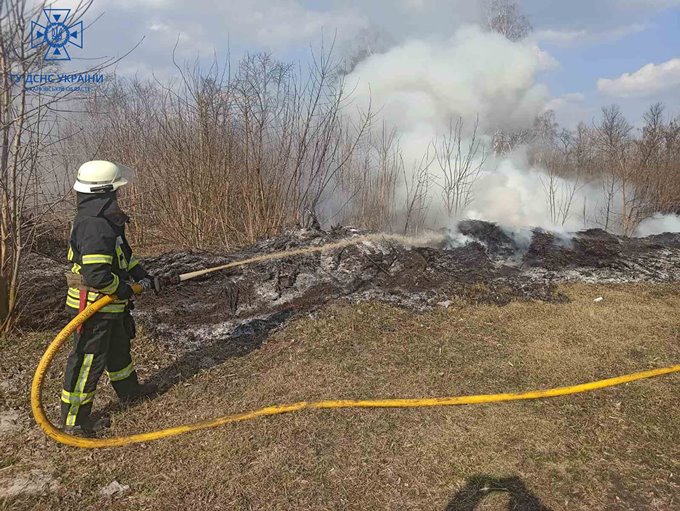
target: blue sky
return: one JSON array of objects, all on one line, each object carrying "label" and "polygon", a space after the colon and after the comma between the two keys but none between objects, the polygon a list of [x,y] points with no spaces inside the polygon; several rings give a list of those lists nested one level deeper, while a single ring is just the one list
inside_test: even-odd
[{"label": "blue sky", "polygon": [[595,42],[567,47],[545,42],[541,46],[552,54],[561,65],[560,69],[550,74],[547,78],[552,88],[558,93],[568,92],[573,89],[584,90],[593,89],[598,78],[603,77],[614,77],[626,72],[638,69],[647,63],[667,61],[680,54],[680,9],[654,15],[649,22],[649,27],[638,32],[627,35],[613,41]]},{"label": "blue sky", "polygon": [[[310,45],[317,47],[324,33],[326,38],[337,32],[339,51],[347,51],[364,33],[374,33],[392,45],[414,38],[448,37],[462,25],[481,22],[484,17],[484,1],[456,0],[196,0],[189,2],[181,0],[94,0],[84,19],[86,26],[98,18],[84,33],[85,48],[73,53],[72,69],[79,69],[91,58],[121,55],[143,39],[138,49],[118,66],[117,72],[125,75],[156,76],[166,79],[178,76],[171,59],[172,48],[177,44],[178,60],[210,59],[215,51],[223,59],[229,48],[234,59],[246,51],[269,50],[282,60],[307,58]],[[553,99],[551,103],[561,122],[571,126],[579,120],[591,121],[603,105],[618,103],[633,121],[653,102],[664,101],[672,114],[680,114],[680,0],[524,0],[519,3],[534,25],[533,41],[556,61],[557,65],[541,73],[538,80],[548,86]],[[57,8],[72,7],[76,0],[58,0],[52,5]]]},{"label": "blue sky", "polygon": [[555,96],[578,92],[585,96],[582,104],[576,106],[579,114],[583,108],[596,114],[601,106],[614,102],[620,104],[631,117],[639,117],[650,104],[662,100],[675,115],[680,113],[677,106],[680,95],[680,80],[663,90],[631,98],[609,95],[598,91],[597,83],[600,78],[616,78],[625,73],[633,73],[649,63],[661,64],[680,57],[680,8],[676,6],[660,10],[641,11],[621,22],[620,27],[629,27],[630,33],[623,32],[620,36],[597,38],[597,29],[602,35],[612,28],[599,26],[593,29],[594,39],[580,43],[560,44],[547,40],[541,42],[541,47],[550,53],[559,63],[559,68],[547,72],[541,77]]}]

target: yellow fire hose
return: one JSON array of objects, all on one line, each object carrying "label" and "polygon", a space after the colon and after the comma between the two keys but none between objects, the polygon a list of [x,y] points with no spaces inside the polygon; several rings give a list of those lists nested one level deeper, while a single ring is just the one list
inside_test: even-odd
[{"label": "yellow fire hose", "polygon": [[[403,408],[426,407],[489,403],[535,399],[561,396],[585,392],[618,385],[642,379],[680,372],[680,364],[572,386],[518,393],[509,393],[431,398],[363,400],[328,400],[313,402],[302,402],[264,407],[253,411],[228,415],[212,419],[150,432],[111,438],[83,438],[65,434],[52,424],[46,416],[43,407],[41,393],[45,375],[57,352],[79,325],[84,322],[100,309],[114,300],[115,296],[105,296],[90,305],[67,324],[57,335],[48,347],[36,369],[31,390],[31,403],[33,414],[37,423],[47,436],[60,443],[71,446],[85,448],[113,447],[152,441],[179,435],[189,432],[218,427],[226,424],[309,409],[368,408]],[[141,286],[133,285],[135,293],[141,292]]]},{"label": "yellow fire hose", "polygon": [[[45,376],[58,350],[78,327],[103,307],[114,301],[117,297],[109,295],[101,298],[88,306],[68,323],[57,335],[47,348],[36,369],[31,387],[31,405],[33,414],[37,423],[47,436],[60,443],[71,446],[85,448],[95,448],[114,447],[157,440],[200,430],[218,427],[227,424],[298,411],[349,408],[406,408],[447,406],[515,401],[546,398],[581,393],[614,386],[639,380],[680,372],[680,365],[654,369],[577,385],[517,393],[507,393],[430,398],[381,399],[369,400],[327,400],[312,402],[301,402],[270,406],[247,412],[239,413],[150,432],[111,438],[84,438],[65,434],[51,423],[44,412],[41,394]],[[374,238],[374,235],[343,241],[330,245],[299,249],[237,261],[212,269],[185,274],[180,280],[185,280],[214,271],[247,264],[254,262],[331,249]],[[133,290],[136,294],[142,293],[142,287],[134,283]]]}]

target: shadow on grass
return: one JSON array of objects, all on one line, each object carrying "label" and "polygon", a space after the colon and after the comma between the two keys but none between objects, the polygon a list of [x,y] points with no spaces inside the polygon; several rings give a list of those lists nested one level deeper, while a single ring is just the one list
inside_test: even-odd
[{"label": "shadow on grass", "polygon": [[[271,332],[292,317],[296,312],[291,309],[285,309],[270,315],[263,319],[253,319],[236,327],[228,337],[218,339],[185,354],[171,364],[160,370],[144,383],[157,386],[158,392],[144,399],[152,400],[167,392],[177,384],[195,375],[199,372],[221,364],[229,359],[244,356],[260,348]],[[93,413],[95,417],[108,415],[121,410],[122,405],[116,400],[100,410]],[[127,407],[135,407],[134,402]]]},{"label": "shadow on grass", "polygon": [[[308,290],[305,295],[288,303],[284,309],[274,312],[263,318],[254,318],[239,324],[227,337],[219,338],[183,355],[177,360],[155,374],[143,383],[157,386],[157,394],[144,399],[151,400],[162,395],[182,381],[190,378],[202,370],[208,369],[224,363],[228,359],[244,356],[260,348],[272,332],[295,316],[312,312],[332,300],[352,295],[367,284],[363,279],[341,293],[327,290],[322,286]],[[109,404],[103,409],[93,413],[94,417],[106,416],[121,410],[122,405],[116,401]],[[238,305],[238,293],[228,292],[229,308],[235,311]],[[135,403],[127,405],[127,408],[134,407]]]},{"label": "shadow on grass", "polygon": [[474,511],[481,505],[486,498],[495,493],[504,493],[508,495],[509,499],[507,507],[507,511],[551,511],[551,509],[542,503],[539,498],[528,489],[519,477],[515,476],[504,478],[498,478],[486,475],[474,475],[468,479],[465,487],[458,491],[444,511]]},{"label": "shadow on grass", "polygon": [[290,318],[295,313],[290,308],[272,314],[263,319],[256,318],[237,326],[228,337],[215,340],[206,345],[185,354],[173,363],[153,375],[147,382],[158,386],[158,395],[165,393],[176,384],[193,376],[200,371],[219,365],[231,358],[242,357],[260,348],[271,332]]}]

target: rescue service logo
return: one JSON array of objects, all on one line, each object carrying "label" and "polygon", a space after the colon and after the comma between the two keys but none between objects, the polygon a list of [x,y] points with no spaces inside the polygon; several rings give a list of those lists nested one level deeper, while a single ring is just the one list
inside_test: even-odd
[{"label": "rescue service logo", "polygon": [[78,48],[83,48],[83,22],[81,21],[69,25],[68,19],[71,9],[58,9],[44,8],[43,12],[46,18],[46,24],[42,25],[36,21],[32,21],[31,32],[31,45],[33,49],[42,46],[46,47],[44,59],[48,61],[66,61],[71,60],[67,47],[71,45]]}]

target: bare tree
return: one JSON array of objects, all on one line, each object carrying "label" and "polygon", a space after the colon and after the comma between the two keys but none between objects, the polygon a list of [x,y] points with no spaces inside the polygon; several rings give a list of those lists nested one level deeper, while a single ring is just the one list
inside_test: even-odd
[{"label": "bare tree", "polygon": [[518,41],[525,38],[533,29],[528,17],[521,13],[518,3],[513,0],[491,0],[486,4],[487,27],[491,30],[501,34],[511,41]]},{"label": "bare tree", "polygon": [[[615,216],[619,217],[618,223],[624,234],[630,233],[632,226],[628,223],[629,215],[628,207],[629,203],[630,182],[629,177],[630,139],[631,127],[616,104],[602,109],[603,118],[600,124],[596,129],[596,135],[598,143],[603,155],[603,162],[606,166],[606,173],[603,188],[606,198],[606,203],[604,211],[604,230],[610,229]],[[617,206],[615,202],[617,196],[621,197],[619,204],[620,210],[617,215]]]},{"label": "bare tree", "polygon": [[[583,160],[583,140],[580,136],[578,130],[575,136],[566,130],[562,130],[556,138],[559,144],[554,144],[545,152],[544,165],[546,172],[545,176],[540,179],[544,189],[550,216],[550,221],[555,225],[564,225],[570,217],[574,200],[578,191],[581,187],[581,180]],[[569,177],[561,177],[565,175]]]},{"label": "bare tree", "polygon": [[678,206],[680,172],[677,163],[680,152],[680,142],[677,122],[666,122],[664,118],[665,107],[659,102],[650,106],[643,118],[645,123],[642,128],[640,138],[635,141],[635,152],[632,171],[636,191],[633,217],[641,219],[648,216],[657,211],[666,212],[673,212],[674,208]]},{"label": "bare tree", "polygon": [[680,115],[668,122],[664,129],[662,150],[663,166],[660,171],[665,175],[665,181],[663,184],[663,192],[657,207],[659,211],[680,215]]},{"label": "bare tree", "polygon": [[478,135],[479,118],[477,117],[472,131],[466,138],[463,132],[464,124],[462,118],[458,118],[455,122],[451,118],[447,133],[439,139],[433,142],[434,153],[441,180],[436,181],[441,190],[442,196],[447,213],[451,218],[459,215],[473,201],[472,189],[487,158],[487,154]]},{"label": "bare tree", "polygon": [[[395,219],[396,193],[397,180],[403,175],[403,159],[396,130],[387,128],[384,122],[369,131],[363,144],[354,153],[339,175],[335,186],[329,189],[329,193],[325,197],[327,204],[336,204],[335,210],[331,212],[329,220],[365,226],[372,229],[383,229],[391,227]],[[342,203],[338,205],[336,199],[340,196]]]},{"label": "bare tree", "polygon": [[[59,116],[64,112],[57,106],[74,95],[66,88],[53,93],[42,92],[47,78],[59,69],[44,60],[44,48],[31,46],[31,21],[40,15],[45,4],[29,6],[25,0],[7,0],[0,3],[0,129],[0,331],[7,332],[14,324],[18,310],[21,268],[24,256],[29,250],[46,216],[50,214],[64,195],[54,194],[57,181],[49,157],[62,140],[58,127]],[[83,2],[73,10],[73,20],[77,19],[89,8],[90,2]]]},{"label": "bare tree", "polygon": [[429,195],[429,190],[431,178],[430,169],[436,159],[429,147],[420,160],[414,162],[410,168],[402,165],[403,183],[405,193],[404,196],[404,233],[413,232],[418,232],[423,226],[427,217],[431,199]]}]

